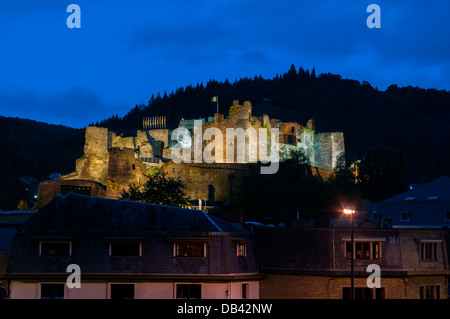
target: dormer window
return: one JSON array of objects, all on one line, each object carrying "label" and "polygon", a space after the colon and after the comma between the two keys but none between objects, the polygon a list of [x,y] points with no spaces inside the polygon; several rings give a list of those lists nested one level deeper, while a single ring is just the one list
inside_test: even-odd
[{"label": "dormer window", "polygon": [[110,242],[109,249],[109,255],[112,257],[137,257],[142,255],[142,246],[141,242],[137,241],[136,242],[132,241],[128,242],[122,242],[116,241],[118,242]]},{"label": "dormer window", "polygon": [[108,242],[108,253],[110,257],[137,257],[142,256],[142,250],[144,239],[135,237],[108,237],[104,239]]},{"label": "dormer window", "polygon": [[[379,260],[382,256],[382,242],[386,242],[386,238],[381,237],[379,238],[373,238],[355,239],[353,245],[354,258],[360,260],[366,259],[369,260]],[[344,243],[344,254],[347,259],[351,259],[351,254],[352,250],[351,239],[349,238],[343,238],[342,240]]]},{"label": "dormer window", "polygon": [[436,239],[416,239],[416,240],[419,244],[419,253],[421,260],[427,261],[438,260],[439,258],[439,251],[440,243],[442,243],[442,240]]},{"label": "dormer window", "polygon": [[177,257],[204,257],[205,255],[205,244],[201,243],[176,243],[175,246],[176,246],[176,250],[175,252]]},{"label": "dormer window", "polygon": [[247,255],[247,245],[250,241],[249,239],[239,238],[233,238],[232,241],[235,251],[237,257],[246,257]]},{"label": "dormer window", "polygon": [[45,257],[70,257],[72,253],[72,242],[70,241],[40,241],[39,246],[39,255]]},{"label": "dormer window", "polygon": [[207,246],[210,240],[206,238],[173,238],[169,240],[173,245],[173,257],[206,257],[207,251]]},{"label": "dormer window", "polygon": [[246,255],[246,244],[244,243],[237,243],[236,246],[236,252],[238,257],[245,257]]}]

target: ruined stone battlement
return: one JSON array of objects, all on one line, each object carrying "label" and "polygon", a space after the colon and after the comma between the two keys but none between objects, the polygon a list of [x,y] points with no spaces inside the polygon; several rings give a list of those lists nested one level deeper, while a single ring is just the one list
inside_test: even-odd
[{"label": "ruined stone battlement", "polygon": [[[218,113],[208,119],[184,120],[180,121],[180,127],[187,128],[192,134],[195,123],[201,123],[202,134],[209,128],[217,128],[223,135],[223,140],[215,145],[215,152],[223,150],[224,157],[215,161],[213,165],[204,162],[176,164],[172,161],[172,153],[178,145],[178,141],[172,141],[172,130],[165,129],[139,130],[132,136],[125,136],[104,128],[90,126],[86,128],[85,137],[84,155],[76,161],[75,171],[59,178],[60,181],[78,181],[83,186],[87,180],[105,185],[106,191],[102,191],[105,197],[120,198],[121,192],[131,185],[142,186],[146,180],[145,175],[150,169],[159,168],[167,172],[169,176],[179,178],[185,182],[187,195],[194,199],[199,198],[212,201],[230,198],[243,178],[256,168],[248,161],[255,152],[258,160],[259,148],[266,148],[270,154],[270,143],[255,146],[249,137],[245,137],[246,152],[244,162],[238,162],[236,156],[237,136],[232,140],[226,140],[226,128],[243,129],[264,129],[270,134],[272,128],[279,129],[279,161],[288,159],[292,150],[303,150],[314,172],[323,176],[335,167],[339,158],[345,152],[343,132],[316,133],[314,120],[309,120],[304,126],[295,122],[283,122],[265,115],[258,117],[252,115],[252,104],[247,100],[241,105],[237,99],[229,109],[228,116]],[[235,161],[231,163],[226,162],[226,149],[228,145],[234,149]],[[202,149],[215,140],[202,138]],[[54,194],[58,190],[49,190],[50,186],[45,184],[47,194]],[[56,188],[67,183],[59,182],[54,184]]]},{"label": "ruined stone battlement", "polygon": [[[252,107],[251,102],[246,101],[241,105],[238,100],[234,100],[232,105],[229,109],[229,116],[225,118],[223,114],[215,114],[214,120],[202,124],[202,134],[209,128],[218,128],[222,133],[225,138],[227,128],[241,128],[245,130],[249,128],[255,129],[257,136],[257,143],[256,148],[250,147],[249,140],[246,140],[246,162],[251,158],[256,158],[259,162],[259,148],[263,147],[267,148],[267,152],[270,153],[270,144],[259,145],[259,129],[264,128],[269,132],[273,128],[279,129],[280,162],[288,159],[292,150],[303,150],[310,165],[326,170],[330,170],[334,169],[339,159],[345,152],[344,137],[342,132],[336,132],[316,133],[315,128],[315,121],[311,118],[304,126],[296,122],[283,122],[277,119],[272,119],[267,115],[256,117],[252,115]],[[225,163],[227,144],[225,141],[222,145],[215,143],[215,150],[224,153],[223,160],[215,159],[219,163]],[[212,141],[207,140],[203,142],[202,150]],[[232,142],[227,142],[237,144],[236,139]],[[233,153],[236,154],[236,148]]]}]

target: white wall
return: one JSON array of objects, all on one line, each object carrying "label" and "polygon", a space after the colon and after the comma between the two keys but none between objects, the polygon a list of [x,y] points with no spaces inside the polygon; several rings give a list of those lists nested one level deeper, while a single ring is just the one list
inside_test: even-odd
[{"label": "white wall", "polygon": [[107,295],[108,289],[108,285],[105,283],[82,283],[80,288],[73,288],[69,289],[66,285],[65,298],[70,299],[105,299]]},{"label": "white wall", "polygon": [[[254,282],[211,283],[201,283],[202,287],[202,299],[241,299],[242,283],[249,283],[249,299],[259,299],[259,282]],[[170,282],[158,283],[135,283],[135,299],[172,299],[176,297],[176,283]],[[109,283],[85,283],[81,282],[81,288],[75,288],[69,289],[66,285],[65,290],[65,298],[70,299],[104,299],[109,298]],[[10,288],[11,290],[10,299],[40,299],[40,282],[28,282],[12,281]]]},{"label": "white wall", "polygon": [[227,299],[227,297],[228,283],[203,283],[201,291],[202,299]]},{"label": "white wall", "polygon": [[235,282],[231,283],[231,299],[242,299],[242,284],[245,284],[244,283],[248,284],[248,294],[247,299],[259,299],[259,282],[257,281],[253,281],[249,282]]},{"label": "white wall", "polygon": [[37,283],[25,283],[17,281],[12,281],[10,285],[10,299],[35,299],[39,298],[39,284]]},{"label": "white wall", "polygon": [[135,299],[174,299],[174,288],[173,283],[135,283]]}]

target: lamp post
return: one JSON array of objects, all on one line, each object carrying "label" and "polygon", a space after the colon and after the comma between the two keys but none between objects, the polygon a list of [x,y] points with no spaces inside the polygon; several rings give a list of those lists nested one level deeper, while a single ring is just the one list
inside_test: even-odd
[{"label": "lamp post", "polygon": [[351,298],[353,301],[354,297],[354,244],[353,217],[355,210],[353,209],[347,208],[345,209],[344,210],[344,214],[349,215],[350,215],[351,225]]}]

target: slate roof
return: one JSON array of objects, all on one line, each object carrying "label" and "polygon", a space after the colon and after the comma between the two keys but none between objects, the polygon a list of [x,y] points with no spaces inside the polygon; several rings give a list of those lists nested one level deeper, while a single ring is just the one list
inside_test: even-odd
[{"label": "slate roof", "polygon": [[444,175],[438,178],[427,183],[394,196],[383,201],[382,203],[393,202],[404,202],[406,198],[416,198],[412,201],[416,202],[423,201],[430,201],[429,197],[439,196],[439,198],[435,201],[446,202],[450,201],[450,178]]},{"label": "slate roof", "polygon": [[[447,213],[450,213],[450,178],[445,175],[430,182],[387,199],[377,204],[375,212],[378,216],[381,215],[384,220],[391,219],[393,227],[427,228],[440,228],[444,226],[450,227],[450,221],[447,217]],[[402,212],[408,212],[409,216],[407,220],[402,220]]]},{"label": "slate roof", "polygon": [[38,211],[36,210],[27,210],[25,211],[0,211],[0,227],[12,227],[17,226],[22,224],[30,217]]},{"label": "slate roof", "polygon": [[9,252],[11,247],[12,240],[16,230],[16,228],[22,224],[32,216],[32,215],[38,211],[32,210],[26,211],[4,211],[0,212],[0,252]]},{"label": "slate roof", "polygon": [[9,252],[11,247],[12,240],[15,233],[15,229],[13,228],[0,228],[0,252]]},{"label": "slate roof", "polygon": [[93,231],[127,232],[146,231],[182,231],[215,232],[221,231],[226,232],[241,232],[245,230],[201,211],[139,202],[118,200],[96,197],[71,193],[60,194],[22,225],[22,229],[28,229],[48,231],[82,231],[86,232]]}]

